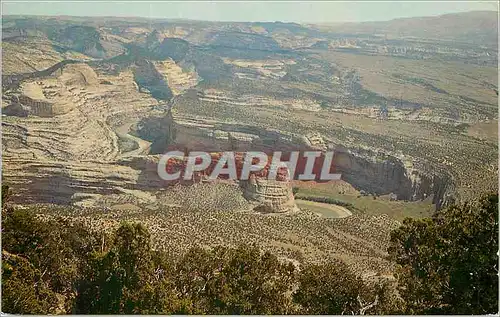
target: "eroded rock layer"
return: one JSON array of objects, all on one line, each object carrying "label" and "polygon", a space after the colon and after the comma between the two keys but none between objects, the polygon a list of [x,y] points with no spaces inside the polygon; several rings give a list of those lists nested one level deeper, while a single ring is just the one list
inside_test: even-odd
[{"label": "eroded rock layer", "polygon": [[[33,202],[80,203],[90,204],[104,195],[129,195],[141,200],[156,194],[171,186],[157,176],[157,164],[159,155],[169,150],[218,152],[227,151],[262,151],[268,153],[276,151],[335,151],[333,164],[344,180],[359,190],[379,195],[390,194],[400,200],[420,200],[431,197],[437,209],[454,201],[456,177],[447,169],[450,164],[447,160],[437,163],[424,160],[400,150],[392,150],[395,143],[383,148],[356,143],[362,138],[374,139],[373,135],[356,133],[344,128],[341,119],[350,118],[348,113],[337,114],[334,107],[328,113],[329,119],[321,120],[325,109],[330,107],[328,102],[317,102],[317,95],[304,93],[294,84],[286,89],[276,83],[291,85],[297,78],[291,78],[289,72],[295,68],[312,70],[311,76],[320,75],[319,68],[330,66],[318,60],[309,63],[291,56],[269,59],[215,58],[184,40],[151,37],[152,61],[130,54],[103,61],[64,60],[42,70],[4,76],[3,139],[3,179],[20,189],[26,199]],[[288,212],[296,209],[290,185],[259,179],[241,184],[241,194],[249,201],[273,212]],[[344,85],[352,74],[332,69],[337,74],[331,78]],[[209,67],[224,69],[222,73],[213,72],[207,77]],[[367,107],[356,110],[355,117],[373,108]],[[337,129],[330,134],[330,127]],[[234,81],[234,87],[226,84]],[[320,76],[319,83],[326,79]],[[264,81],[272,86],[262,85]]]}]

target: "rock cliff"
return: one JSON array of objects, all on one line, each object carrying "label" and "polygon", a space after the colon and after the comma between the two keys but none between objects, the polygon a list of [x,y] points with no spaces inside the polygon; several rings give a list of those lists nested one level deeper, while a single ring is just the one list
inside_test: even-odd
[{"label": "rock cliff", "polygon": [[451,176],[445,172],[440,173],[434,172],[425,172],[424,168],[417,169],[411,164],[406,164],[401,160],[393,156],[385,155],[378,155],[373,152],[364,150],[358,152],[344,148],[335,152],[333,164],[342,175],[343,179],[358,189],[379,195],[384,195],[392,193],[396,195],[398,200],[411,200],[409,201],[421,200],[432,196],[433,202],[438,209],[454,201],[454,184]]},{"label": "rock cliff", "polygon": [[281,213],[298,211],[298,208],[295,203],[294,196],[293,196],[291,183],[287,181],[268,180],[256,177],[252,177],[246,181],[240,181],[240,185],[243,191],[243,196],[252,203],[256,204],[255,211],[266,213]]}]

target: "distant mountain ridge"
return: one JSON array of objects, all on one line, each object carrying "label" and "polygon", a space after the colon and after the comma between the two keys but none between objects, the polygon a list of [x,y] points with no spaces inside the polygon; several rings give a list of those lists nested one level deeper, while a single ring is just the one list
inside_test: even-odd
[{"label": "distant mountain ridge", "polygon": [[[50,17],[32,16],[4,16],[2,23],[2,40],[7,41],[30,37],[50,39],[58,51],[75,51],[94,58],[110,58],[125,53],[133,44],[146,41],[147,51],[151,53],[168,52],[168,56],[178,60],[185,52],[172,41],[162,42],[166,38],[181,39],[192,44],[221,49],[268,51],[277,53],[283,50],[293,50],[305,48],[324,49],[335,48],[357,50],[369,54],[386,54],[404,56],[415,58],[427,58],[432,54],[480,64],[496,62],[498,43],[498,15],[496,11],[473,11],[462,13],[454,13],[437,16],[402,18],[386,21],[308,25],[304,24],[276,22],[212,22],[137,18],[131,19],[116,17],[112,18],[94,17],[89,18],[61,16]],[[465,56],[475,57],[475,60],[464,60]]]},{"label": "distant mountain ridge", "polygon": [[446,40],[454,40],[479,44],[490,44],[496,46],[498,39],[498,12],[494,11],[469,11],[471,12],[453,13],[436,16],[401,18],[388,21],[364,22],[351,22],[328,25],[318,25],[322,30],[337,33],[364,34],[374,34],[385,35],[395,37],[413,37]]}]

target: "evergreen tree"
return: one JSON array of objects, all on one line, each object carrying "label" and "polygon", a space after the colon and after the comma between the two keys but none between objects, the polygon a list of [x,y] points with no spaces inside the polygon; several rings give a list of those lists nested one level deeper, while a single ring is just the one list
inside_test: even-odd
[{"label": "evergreen tree", "polygon": [[432,219],[417,220],[408,218],[404,222],[402,227],[392,233],[389,251],[391,258],[399,265],[397,276],[400,287],[399,291],[406,304],[408,313],[488,314],[498,312],[498,194],[491,194],[477,201],[460,206],[454,206],[438,212]]}]

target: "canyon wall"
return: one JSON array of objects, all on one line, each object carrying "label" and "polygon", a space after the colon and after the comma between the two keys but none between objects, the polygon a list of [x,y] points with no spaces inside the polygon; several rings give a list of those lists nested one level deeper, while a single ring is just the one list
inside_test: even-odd
[{"label": "canyon wall", "polygon": [[368,151],[361,153],[346,149],[335,151],[334,160],[333,164],[338,172],[342,174],[342,179],[349,183],[359,190],[380,195],[395,194],[398,200],[407,200],[411,201],[422,200],[432,196],[433,204],[439,209],[453,202],[455,189],[451,176],[444,172],[440,174],[407,167],[401,160],[392,156],[377,157],[375,153]]},{"label": "canyon wall", "polygon": [[[151,141],[156,145],[154,154],[164,153],[169,150],[188,150],[217,152],[222,151],[262,151],[268,153],[275,151],[300,151],[331,150],[335,152],[333,164],[336,172],[342,174],[342,179],[352,185],[359,190],[378,195],[395,194],[398,200],[416,201],[432,197],[433,204],[439,209],[453,202],[455,190],[452,177],[445,171],[437,171],[421,166],[413,166],[413,160],[405,163],[400,159],[393,156],[364,149],[348,148],[341,146],[325,146],[329,142],[318,136],[285,135],[278,132],[255,127],[236,124],[226,124],[213,121],[174,115],[169,110],[167,116],[162,119],[158,119],[161,123],[161,128],[154,131],[142,131],[138,134],[147,134]],[[252,184],[247,191],[247,197],[255,196],[260,185]],[[152,130],[155,124],[149,123],[147,129]],[[277,206],[281,203],[273,202]]]}]

